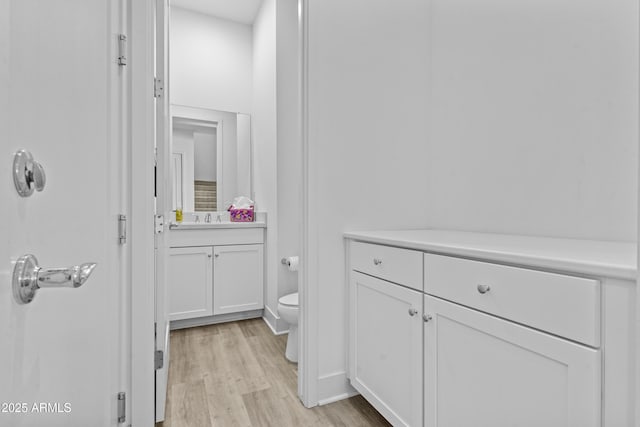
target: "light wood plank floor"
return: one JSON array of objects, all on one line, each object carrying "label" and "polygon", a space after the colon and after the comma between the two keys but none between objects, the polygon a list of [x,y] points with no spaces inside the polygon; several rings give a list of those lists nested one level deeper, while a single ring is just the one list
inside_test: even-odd
[{"label": "light wood plank floor", "polygon": [[284,356],[287,335],[274,336],[261,318],[180,330],[171,332],[171,353],[166,420],[156,425],[161,427],[256,426],[300,427],[313,426],[389,426],[385,419],[360,396],[319,407],[306,410],[297,397],[297,365],[287,361]]}]

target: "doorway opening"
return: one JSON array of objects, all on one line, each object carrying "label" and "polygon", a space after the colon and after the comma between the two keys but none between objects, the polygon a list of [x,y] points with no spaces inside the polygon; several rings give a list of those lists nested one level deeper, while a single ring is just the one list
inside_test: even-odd
[{"label": "doorway opening", "polygon": [[[281,159],[284,129],[289,126],[289,144],[298,145],[299,100],[295,92],[284,106],[279,101],[279,74],[284,64],[295,78],[287,80],[287,85],[298,90],[298,46],[295,40],[299,30],[298,0],[254,0],[245,2],[182,0],[156,0],[156,79],[162,82],[165,91],[156,100],[156,142],[157,180],[156,215],[164,217],[164,232],[156,235],[156,329],[164,331],[155,348],[163,353],[163,367],[156,371],[156,422],[177,413],[170,407],[177,399],[165,399],[185,384],[174,380],[181,375],[181,348],[192,346],[205,371],[187,373],[185,378],[196,376],[213,378],[215,363],[206,357],[210,352],[190,340],[220,340],[216,351],[229,347],[224,354],[233,354],[235,345],[246,350],[247,365],[259,366],[249,351],[231,332],[254,333],[248,341],[259,341],[273,349],[278,349],[289,326],[278,314],[278,298],[298,290],[297,275],[288,271],[280,261],[280,257],[299,254],[301,240],[297,231],[277,226],[284,212],[293,212],[301,222],[301,200],[291,200],[296,209],[285,209],[277,193],[299,193],[285,185],[301,185],[299,178],[292,183],[278,181],[278,173],[285,166],[295,174],[301,173],[301,149]],[[298,381],[305,382],[305,374],[286,359],[282,348],[282,378],[289,378],[289,394],[301,408]],[[253,223],[233,224],[227,211],[234,200],[249,200],[255,211]],[[294,36],[294,43],[281,44],[283,24],[288,25],[287,36]],[[244,320],[251,328],[238,320],[258,318],[263,326],[259,331],[254,320]],[[293,120],[281,121],[283,108]],[[270,390],[285,387],[270,381]],[[266,389],[261,385],[251,393]],[[193,387],[206,387],[206,381]],[[269,367],[280,363],[266,362]]]}]

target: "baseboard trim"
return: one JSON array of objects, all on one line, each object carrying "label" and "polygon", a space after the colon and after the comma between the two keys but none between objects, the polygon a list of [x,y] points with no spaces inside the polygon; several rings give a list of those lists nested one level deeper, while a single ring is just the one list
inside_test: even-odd
[{"label": "baseboard trim", "polygon": [[321,406],[351,397],[360,394],[350,385],[345,372],[337,372],[329,375],[322,376],[318,378],[318,405]]},{"label": "baseboard trim", "polygon": [[170,324],[170,329],[173,330],[207,325],[227,322],[250,319],[255,318],[259,318],[263,316],[263,310],[254,310],[243,312],[226,314],[203,317],[171,321]]},{"label": "baseboard trim", "polygon": [[284,321],[267,306],[265,306],[263,318],[265,322],[269,327],[275,335],[282,335],[288,333],[289,329],[289,325]]}]

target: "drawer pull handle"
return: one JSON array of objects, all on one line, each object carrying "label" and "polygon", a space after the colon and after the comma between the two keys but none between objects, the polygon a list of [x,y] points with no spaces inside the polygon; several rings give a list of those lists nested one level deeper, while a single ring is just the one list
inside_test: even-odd
[{"label": "drawer pull handle", "polygon": [[488,285],[477,285],[477,289],[480,294],[484,294],[490,291],[490,286]]},{"label": "drawer pull handle", "polygon": [[373,261],[374,265],[377,265],[375,266],[382,264],[382,260],[377,258],[374,258]]},{"label": "drawer pull handle", "polygon": [[415,316],[418,312],[419,311],[413,308],[409,308],[408,312],[410,316]]}]

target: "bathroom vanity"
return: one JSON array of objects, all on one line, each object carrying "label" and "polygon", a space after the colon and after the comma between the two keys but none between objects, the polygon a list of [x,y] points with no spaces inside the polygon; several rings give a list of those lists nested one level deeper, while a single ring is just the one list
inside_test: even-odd
[{"label": "bathroom vanity", "polygon": [[172,329],[257,317],[262,316],[264,279],[264,236],[267,223],[261,214],[256,222],[236,223],[227,221],[206,223],[202,222],[174,224],[170,225],[167,274],[168,280],[168,297],[169,315]]},{"label": "bathroom vanity", "polygon": [[348,377],[352,385],[394,425],[441,427],[470,426],[632,426],[635,418],[635,352],[636,244],[543,238],[432,230],[346,232],[346,282],[348,286]]}]

